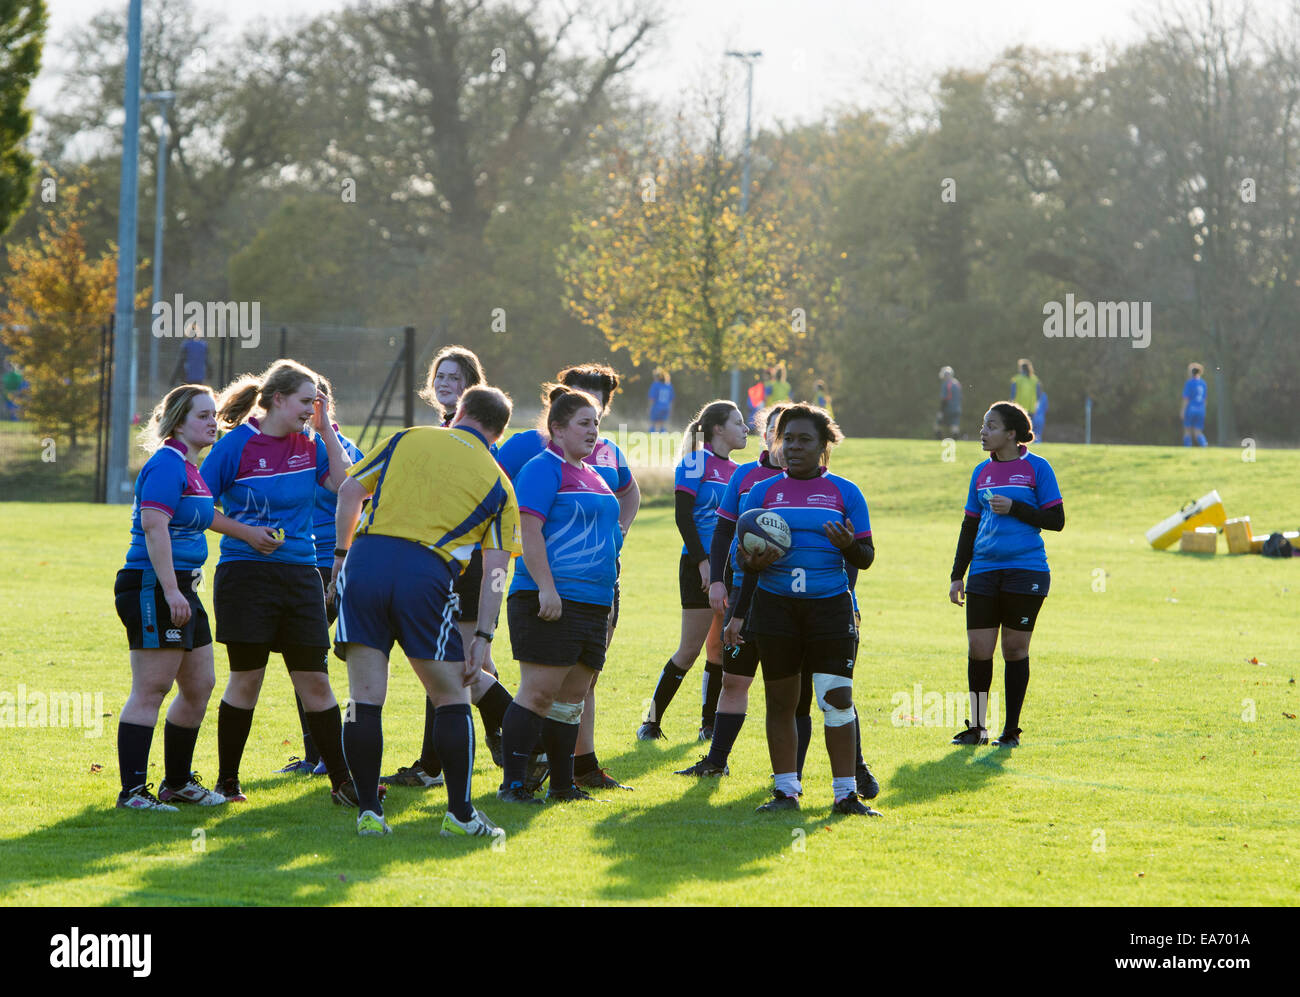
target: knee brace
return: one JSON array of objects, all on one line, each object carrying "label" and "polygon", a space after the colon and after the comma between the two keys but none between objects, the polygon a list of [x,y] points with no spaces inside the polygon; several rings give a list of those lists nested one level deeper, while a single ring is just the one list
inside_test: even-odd
[{"label": "knee brace", "polygon": [[856,716],[852,704],[842,709],[830,705],[826,698],[827,693],[835,689],[852,687],[852,680],[847,677],[815,672],[812,677],[813,689],[819,706],[824,714],[824,722],[826,727],[838,727],[853,723]]},{"label": "knee brace", "polygon": [[579,725],[585,704],[581,701],[574,703],[565,703],[554,701],[546,717],[557,722],[572,725]]}]

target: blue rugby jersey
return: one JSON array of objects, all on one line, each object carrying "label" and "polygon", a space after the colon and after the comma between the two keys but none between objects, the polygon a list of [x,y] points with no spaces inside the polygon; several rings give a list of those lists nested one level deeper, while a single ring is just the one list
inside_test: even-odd
[{"label": "blue rugby jersey", "polygon": [[124,568],[152,570],[141,521],[142,509],[155,509],[171,518],[168,525],[174,571],[181,572],[201,568],[206,561],[208,552],[205,530],[212,524],[215,505],[212,493],[196,467],[186,459],[187,447],[183,442],[169,437],[148,459],[136,479],[132,512],[130,540]]},{"label": "blue rugby jersey", "polygon": [[[625,454],[611,439],[600,437],[591,453],[583,461],[592,466],[605,480],[607,485],[615,495],[622,494],[632,483],[632,474]],[[513,435],[500,449],[496,459],[513,482],[522,469],[531,459],[544,451],[547,445],[541,433],[536,430],[529,430]]]},{"label": "blue rugby jersey", "polygon": [[[706,446],[684,455],[676,467],[674,477],[674,492],[684,492],[694,497],[693,519],[701,544],[707,553],[710,546],[716,523],[716,515],[727,487],[737,467],[733,461],[718,457]],[[690,553],[684,543],[681,552],[684,555]]]},{"label": "blue rugby jersey", "polygon": [[1187,400],[1187,410],[1191,411],[1205,408],[1207,393],[1207,384],[1203,378],[1189,378],[1185,384],[1181,396]]},{"label": "blue rugby jersey", "polygon": [[[531,515],[541,520],[550,569],[559,596],[568,600],[606,606],[613,604],[617,559],[623,542],[618,523],[619,505],[600,472],[586,464],[579,468],[567,463],[553,445],[524,465],[514,484],[521,515]],[[509,593],[539,590],[523,558],[518,559]]]},{"label": "blue rugby jersey", "polygon": [[855,539],[871,536],[868,506],[856,484],[821,467],[816,478],[794,479],[784,472],[755,484],[741,502],[741,514],[755,508],[769,509],[783,516],[791,530],[792,546],[788,554],[760,573],[759,588],[774,594],[799,598],[825,598],[849,591],[846,563],[842,552],[830,542],[824,531],[826,523],[852,521]]},{"label": "blue rugby jersey", "polygon": [[329,453],[318,434],[310,438],[296,430],[281,438],[262,435],[255,419],[250,419],[228,433],[214,445],[201,467],[201,474],[227,516],[249,525],[284,529],[284,542],[272,555],[263,555],[236,537],[223,536],[220,545],[220,563],[242,560],[317,566],[313,529],[316,486],[329,479]]},{"label": "blue rugby jersey", "polygon": [[[337,493],[318,483],[316,487],[312,527],[315,539],[316,560],[318,567],[332,568],[336,543],[336,533],[335,526],[337,506]],[[336,434],[344,451],[350,458],[354,464],[360,462],[364,456],[354,443],[339,431],[337,426],[332,426],[333,430]]]},{"label": "blue rugby jersey", "polygon": [[[739,518],[741,501],[757,483],[781,475],[784,470],[767,463],[769,456],[768,451],[762,451],[758,460],[739,465],[730,480],[717,511],[717,516],[735,523]],[[738,537],[734,537],[728,555],[733,571],[733,585],[743,585],[744,572],[738,556]]]},{"label": "blue rugby jersey", "polygon": [[1027,446],[1020,444],[1018,458],[1008,461],[996,461],[990,458],[977,466],[972,475],[965,507],[965,515],[980,518],[970,570],[971,575],[993,570],[1014,569],[1040,571],[1049,571],[1040,530],[1008,513],[1002,516],[991,509],[989,502],[993,495],[1004,495],[1036,508],[1046,508],[1060,504],[1062,500],[1053,470],[1045,459],[1028,452]]}]

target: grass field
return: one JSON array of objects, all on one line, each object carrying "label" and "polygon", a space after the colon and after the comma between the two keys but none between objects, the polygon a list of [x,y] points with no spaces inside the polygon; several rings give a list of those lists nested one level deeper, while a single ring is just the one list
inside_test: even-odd
[{"label": "grass field", "polygon": [[[392,838],[357,839],[352,814],[331,806],[323,781],[268,774],[300,748],[289,681],[276,664],[268,674],[242,770],[248,804],[159,815],[114,810],[117,716],[129,687],[126,649],[110,591],[126,545],[127,509],[75,504],[6,504],[0,543],[0,693],[102,693],[102,712],[83,726],[17,727],[0,711],[0,901],[6,905],[295,904],[506,904],[1291,905],[1300,898],[1300,819],[1297,815],[1300,745],[1300,561],[1153,552],[1141,533],[1190,499],[1217,487],[1231,516],[1250,514],[1256,532],[1300,527],[1300,451],[1261,451],[1248,463],[1238,451],[1043,445],[1065,495],[1066,531],[1046,536],[1054,583],[1034,638],[1022,749],[952,748],[947,742],[966,714],[964,617],[945,597],[961,507],[979,444],[962,442],[949,462],[937,442],[870,440],[845,443],[832,466],[861,485],[871,508],[878,560],[859,582],[864,636],[855,685],[866,757],[882,783],[879,821],[829,817],[829,772],[818,734],[810,751],[803,812],[770,818],[752,813],[770,786],[759,682],[726,779],[694,783],[672,773],[696,759],[700,668],[689,677],[665,719],[666,742],[639,744],[632,735],[659,669],[677,641],[676,538],[670,507],[644,510],[625,547],[622,620],[600,688],[597,742],[603,765],[637,789],[596,803],[522,811],[494,800],[498,773],[483,750],[476,769],[476,803],[510,833],[503,850],[437,837],[443,791],[393,790],[387,808]],[[416,681],[398,654],[385,715],[385,768],[407,763],[419,752],[422,706]],[[210,781],[216,776],[215,694],[195,764]],[[508,686],[518,679],[504,636],[496,650]],[[154,781],[161,781],[161,731],[154,742]],[[217,647],[218,696],[226,680],[225,654]],[[347,682],[340,666],[332,676],[341,699]],[[993,691],[1003,693],[999,661]]]}]

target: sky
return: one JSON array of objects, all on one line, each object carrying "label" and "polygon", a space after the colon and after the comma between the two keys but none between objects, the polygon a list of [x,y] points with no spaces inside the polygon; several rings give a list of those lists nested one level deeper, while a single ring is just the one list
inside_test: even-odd
[{"label": "sky", "polygon": [[[1109,46],[1121,47],[1142,35],[1141,25],[1159,12],[1161,0],[1089,0],[1085,3],[1063,3],[1058,0],[913,0],[906,4],[876,0],[660,0],[668,21],[656,49],[634,70],[633,87],[670,104],[678,99],[684,85],[702,80],[723,62],[726,49],[763,51],[754,76],[754,112],[756,128],[820,119],[842,106],[880,103],[884,90],[914,88],[947,66],[984,66],[1006,48],[1017,44],[1097,54]],[[59,41],[87,19],[103,10],[118,10],[125,20],[128,0],[49,0],[51,23],[45,67],[32,96],[37,109],[56,95],[58,72],[68,67],[59,54]],[[358,0],[198,0],[197,5],[235,28],[265,18],[268,7],[274,8],[273,24],[339,9]],[[618,0],[577,0],[584,10],[616,7]],[[1264,10],[1280,8],[1284,0],[1265,0],[1256,5]]]}]

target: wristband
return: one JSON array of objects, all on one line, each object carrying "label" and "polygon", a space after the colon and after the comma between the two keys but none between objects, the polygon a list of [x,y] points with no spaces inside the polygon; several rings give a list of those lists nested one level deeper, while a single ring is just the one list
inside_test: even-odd
[{"label": "wristband", "polygon": [[476,630],[474,635],[481,638],[490,643],[492,642],[494,635],[492,634],[486,633],[480,630]]},{"label": "wristband", "polygon": [[335,548],[334,553],[335,558],[345,558],[348,554],[348,549],[339,548]]}]

